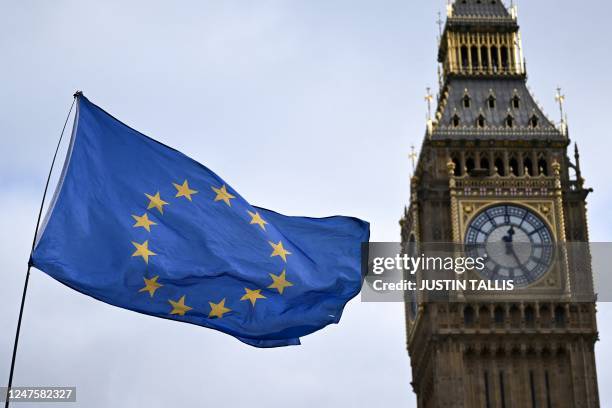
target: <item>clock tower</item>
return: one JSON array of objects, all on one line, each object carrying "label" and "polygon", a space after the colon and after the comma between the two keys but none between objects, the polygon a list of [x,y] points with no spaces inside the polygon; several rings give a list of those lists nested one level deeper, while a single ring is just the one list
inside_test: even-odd
[{"label": "clock tower", "polygon": [[594,348],[597,337],[595,296],[590,266],[578,260],[572,245],[586,245],[588,238],[586,199],[591,190],[584,187],[577,146],[571,149],[567,124],[563,116],[563,95],[558,91],[562,119],[557,125],[547,117],[530,92],[515,7],[508,8],[499,0],[455,0],[448,8],[446,22],[439,41],[440,87],[434,116],[429,120],[411,185],[411,200],[402,220],[402,246],[406,253],[418,245],[433,243],[451,243],[460,245],[475,256],[482,255],[490,245],[499,245],[498,255],[487,253],[485,269],[479,273],[467,272],[465,278],[515,282],[515,290],[500,292],[463,290],[447,292],[448,301],[435,301],[422,294],[406,294],[407,340],[413,375],[412,387],[418,398],[418,407],[589,408],[599,407]]}]

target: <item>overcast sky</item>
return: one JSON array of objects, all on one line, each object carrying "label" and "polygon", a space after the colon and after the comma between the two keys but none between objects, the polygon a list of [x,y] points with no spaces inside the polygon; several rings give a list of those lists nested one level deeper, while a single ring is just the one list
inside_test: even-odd
[{"label": "overcast sky", "polygon": [[[53,149],[75,89],[131,126],[182,151],[214,170],[252,203],[292,215],[324,216],[338,214],[358,216],[371,222],[373,241],[399,241],[398,221],[408,197],[410,163],[407,157],[411,144],[419,145],[425,131],[425,86],[436,87],[436,12],[444,9],[444,1],[373,0],[181,1],[34,1],[0,2],[0,260],[0,386],[6,383],[22,285],[37,211]],[[332,407],[413,406],[402,304],[349,304],[340,324],[305,338],[301,347],[269,350],[254,349],[212,330],[150,317],[108,306],[75,292],[34,269],[30,283],[14,385],[77,385],[79,403],[69,407],[200,406]],[[564,86],[572,140],[580,142],[586,184],[596,189],[588,201],[592,241],[611,241],[612,216],[610,212],[610,78],[609,19],[612,9],[609,1],[541,0],[521,3],[519,13],[531,88],[551,118],[559,120],[553,92],[558,84]],[[612,399],[612,376],[606,363],[612,356],[612,308],[600,304],[601,341],[597,345],[602,406]]]}]

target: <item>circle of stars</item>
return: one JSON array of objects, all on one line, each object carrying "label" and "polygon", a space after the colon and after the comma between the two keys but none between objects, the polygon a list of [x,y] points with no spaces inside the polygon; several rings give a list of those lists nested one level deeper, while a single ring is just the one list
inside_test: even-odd
[{"label": "circle of stars", "polygon": [[[286,277],[286,268],[279,274],[268,273],[272,283],[265,289],[276,290],[279,295],[283,295],[284,291],[293,285]],[[227,186],[224,184],[220,186],[211,185],[211,190],[216,194],[212,202],[225,204],[228,208],[232,208],[231,201],[237,197],[227,190]],[[184,316],[194,308],[186,304],[186,294],[176,299],[167,299],[170,306],[169,315]],[[135,250],[131,257],[140,257],[148,266],[150,258],[158,255],[149,246],[149,239],[141,243],[132,241]],[[154,194],[144,193],[148,200],[147,211],[156,210],[163,217],[165,207],[171,204],[162,199],[159,190]],[[200,192],[191,187],[186,179],[181,183],[172,183],[176,191],[175,199],[183,198],[193,203],[193,196]],[[221,318],[233,310],[226,305],[226,297],[217,302],[212,301],[208,302],[210,309],[208,313],[209,318]],[[153,299],[158,289],[163,288],[163,284],[159,282],[160,275],[149,278],[143,276],[144,286],[137,291],[141,293],[146,293]],[[258,300],[267,300],[262,288],[252,288],[244,287],[244,294],[239,301],[248,301],[254,309]],[[149,218],[149,213],[145,211],[142,215],[131,214],[134,221],[133,228],[142,228],[152,234],[152,227],[159,225]],[[291,252],[284,248],[282,241],[275,242],[267,241],[272,249],[270,257],[279,257],[285,265]],[[254,210],[246,210],[250,218],[249,224],[266,232],[266,226],[268,222],[263,219],[259,212]]]}]

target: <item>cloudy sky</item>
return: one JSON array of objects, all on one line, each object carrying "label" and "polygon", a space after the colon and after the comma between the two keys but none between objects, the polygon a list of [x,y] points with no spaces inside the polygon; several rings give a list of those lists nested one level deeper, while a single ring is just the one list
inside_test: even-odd
[{"label": "cloudy sky", "polygon": [[[6,383],[23,279],[37,211],[51,155],[75,89],[80,89],[94,102],[141,131],[179,149],[216,171],[252,203],[292,215],[324,216],[342,213],[371,221],[373,241],[398,241],[398,221],[408,197],[410,145],[421,143],[426,109],[423,99],[425,86],[436,87],[436,13],[444,8],[444,1],[371,0],[153,1],[27,1],[3,2],[0,17],[0,260],[0,384]],[[66,406],[101,407],[227,406],[322,407],[413,406],[402,304],[363,304],[357,298],[348,306],[341,324],[304,338],[302,347],[268,350],[251,349],[228,336],[202,328],[149,317],[105,305],[72,291],[35,269],[31,278],[14,385],[77,385],[79,403]],[[520,3],[520,18],[531,87],[550,117],[559,120],[553,92],[559,83],[566,93],[571,137],[581,145],[584,175],[596,191],[589,199],[591,238],[595,241],[611,241],[612,216],[609,210],[610,114],[609,46],[606,41],[612,5],[606,1],[540,0]],[[600,310],[601,340],[597,346],[602,401],[612,400],[612,375],[605,364],[612,356],[612,308],[602,304]]]}]

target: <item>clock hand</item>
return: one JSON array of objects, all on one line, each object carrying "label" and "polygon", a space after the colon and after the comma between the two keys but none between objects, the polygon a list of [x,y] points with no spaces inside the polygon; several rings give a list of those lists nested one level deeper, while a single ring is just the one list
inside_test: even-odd
[{"label": "clock hand", "polygon": [[507,242],[512,242],[513,240],[513,235],[515,235],[515,232],[513,226],[511,226],[511,227],[507,232],[502,238],[502,241]]},{"label": "clock hand", "polygon": [[523,270],[525,270],[525,267],[518,256],[512,244],[510,244],[510,250],[517,264],[517,268],[518,267]]},{"label": "clock hand", "polygon": [[513,239],[513,236],[514,232],[512,226],[502,238],[502,241],[505,242],[506,250],[506,255],[509,255],[510,253],[510,247],[512,243]]},{"label": "clock hand", "polygon": [[502,237],[502,241],[506,243],[506,254],[509,255],[511,250],[510,246],[512,245],[513,240],[513,236],[515,233],[514,228],[512,225],[508,231],[507,231],[506,235]]}]

